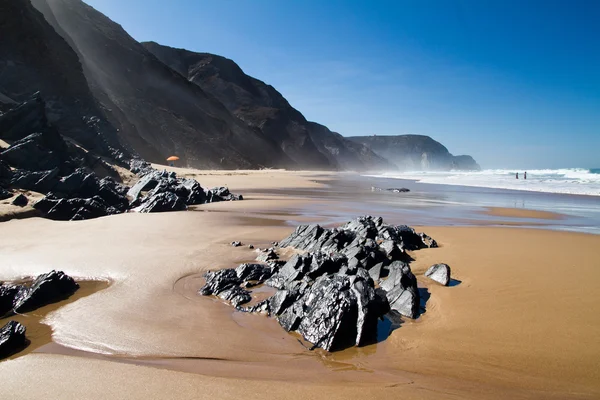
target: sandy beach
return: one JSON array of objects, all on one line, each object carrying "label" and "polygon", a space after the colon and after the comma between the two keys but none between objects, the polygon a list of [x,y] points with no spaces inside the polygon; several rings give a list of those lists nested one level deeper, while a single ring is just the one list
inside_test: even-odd
[{"label": "sandy beach", "polygon": [[[600,338],[599,235],[517,227],[486,226],[485,215],[474,213],[472,219],[483,218],[481,226],[416,226],[437,240],[441,248],[414,251],[411,266],[427,299],[425,313],[416,320],[407,320],[385,340],[373,345],[331,353],[307,350],[274,320],[260,315],[241,314],[217,299],[197,296],[203,270],[234,267],[255,258],[256,253],[245,246],[234,248],[229,243],[236,240],[262,248],[287,236],[298,222],[323,222],[317,210],[341,207],[339,200],[318,195],[328,180],[343,179],[343,175],[316,172],[256,171],[200,171],[175,168],[179,176],[193,177],[206,187],[226,185],[234,192],[243,194],[246,200],[197,206],[186,212],[147,214],[130,213],[83,221],[59,222],[38,218],[16,219],[0,223],[0,280],[11,280],[59,269],[81,280],[100,280],[104,282],[44,313],[43,323],[52,329],[52,343],[43,345],[41,338],[33,350],[0,363],[2,398],[173,398],[180,399],[297,398],[299,393],[310,399],[382,398],[386,396],[411,399],[598,398],[600,394]],[[451,266],[455,284],[446,288],[422,276],[430,265],[443,261]],[[544,224],[557,216],[537,210],[491,210],[497,217],[526,218]],[[317,193],[309,197],[293,191],[284,196],[269,189],[299,189]],[[24,320],[29,333],[35,330]]]}]

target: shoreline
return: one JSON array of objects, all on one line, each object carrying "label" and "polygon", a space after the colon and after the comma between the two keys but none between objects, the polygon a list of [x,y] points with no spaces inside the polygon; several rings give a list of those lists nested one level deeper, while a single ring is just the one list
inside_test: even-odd
[{"label": "shoreline", "polygon": [[[63,223],[34,218],[0,224],[0,234],[12,234],[0,247],[0,262],[4,266],[0,278],[34,274],[51,265],[75,276],[105,276],[115,282],[106,289],[63,306],[45,318],[58,345],[114,355],[89,358],[64,354],[52,347],[0,364],[0,372],[11,381],[0,393],[14,394],[17,386],[33,397],[49,387],[60,397],[60,388],[49,380],[81,375],[89,387],[76,385],[79,397],[101,398],[107,396],[108,372],[118,370],[129,383],[117,386],[122,394],[138,399],[145,384],[156,389],[156,396],[186,396],[188,386],[209,388],[219,393],[227,386],[227,398],[252,397],[247,388],[255,387],[255,396],[268,390],[282,399],[294,395],[272,381],[284,381],[315,398],[365,397],[365,393],[343,388],[366,387],[366,397],[403,394],[406,398],[442,397],[483,398],[523,397],[532,398],[592,398],[600,395],[600,373],[593,367],[600,351],[594,338],[600,333],[599,309],[593,300],[600,294],[593,284],[600,256],[592,250],[600,244],[599,235],[506,227],[412,226],[436,238],[442,247],[415,251],[412,267],[422,288],[430,294],[425,313],[416,321],[405,321],[387,340],[375,345],[332,353],[305,350],[274,321],[262,316],[242,316],[218,300],[181,295],[174,287],[182,277],[253,260],[255,253],[245,247],[233,248],[228,244],[234,240],[264,248],[288,235],[297,223],[330,220],[304,211],[306,206],[323,202],[319,207],[332,208],[335,200],[260,194],[260,188],[273,187],[284,181],[288,188],[332,190],[312,181],[323,178],[322,174],[271,172],[228,177],[230,189],[246,194],[237,188],[255,183],[259,189],[241,202],[211,204],[193,211],[156,214],[124,214],[93,220]],[[459,285],[444,288],[421,277],[424,270],[434,262],[448,262]],[[202,184],[217,186],[222,175],[205,175]],[[170,379],[173,383],[159,388],[149,381]],[[33,374],[42,384],[29,387]],[[561,296],[556,295],[556,282],[561,284]],[[38,368],[45,374],[26,372]],[[34,238],[27,232],[39,232]]]}]

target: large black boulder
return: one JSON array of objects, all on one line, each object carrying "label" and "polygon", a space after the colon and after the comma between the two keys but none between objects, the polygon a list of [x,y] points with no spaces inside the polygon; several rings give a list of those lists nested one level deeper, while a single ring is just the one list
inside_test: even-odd
[{"label": "large black boulder", "polygon": [[381,289],[385,290],[388,301],[391,309],[397,311],[402,315],[414,319],[418,316],[420,304],[420,297],[417,285],[417,281],[408,264],[396,261],[389,266],[389,276],[380,285]]},{"label": "large black boulder", "polygon": [[11,320],[0,329],[0,359],[5,358],[21,350],[26,346],[28,342],[25,335],[26,329],[23,325],[16,321]]},{"label": "large black boulder", "polygon": [[13,309],[15,313],[24,313],[54,302],[62,300],[68,297],[78,289],[79,285],[69,276],[60,271],[54,271],[37,276],[30,287],[21,287],[15,298]]}]

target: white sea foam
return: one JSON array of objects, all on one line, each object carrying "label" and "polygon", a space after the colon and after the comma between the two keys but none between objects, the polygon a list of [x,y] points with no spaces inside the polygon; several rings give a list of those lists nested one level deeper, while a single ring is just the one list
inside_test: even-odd
[{"label": "white sea foam", "polygon": [[[370,175],[368,176],[413,180],[421,183],[455,185],[464,186],[543,192],[600,196],[600,173],[594,173],[598,170],[592,170],[576,168],[568,169],[544,169],[527,171],[527,180],[523,179],[524,170],[504,169],[473,171],[457,171],[441,172],[425,171],[388,173],[380,175]],[[514,176],[519,172],[519,180]]]}]

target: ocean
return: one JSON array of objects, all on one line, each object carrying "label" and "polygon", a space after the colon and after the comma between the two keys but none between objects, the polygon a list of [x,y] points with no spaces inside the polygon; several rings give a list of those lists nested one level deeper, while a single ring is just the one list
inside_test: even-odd
[{"label": "ocean", "polygon": [[[393,172],[377,175],[368,175],[374,177],[410,180],[426,184],[437,184],[526,191],[595,196],[600,196],[600,168],[590,169],[572,168],[564,169],[547,169],[527,170],[527,179],[523,179],[525,170],[507,169],[490,169],[479,171],[460,171],[438,172],[428,171],[406,172]],[[516,179],[516,173],[519,173],[519,179]]]}]

